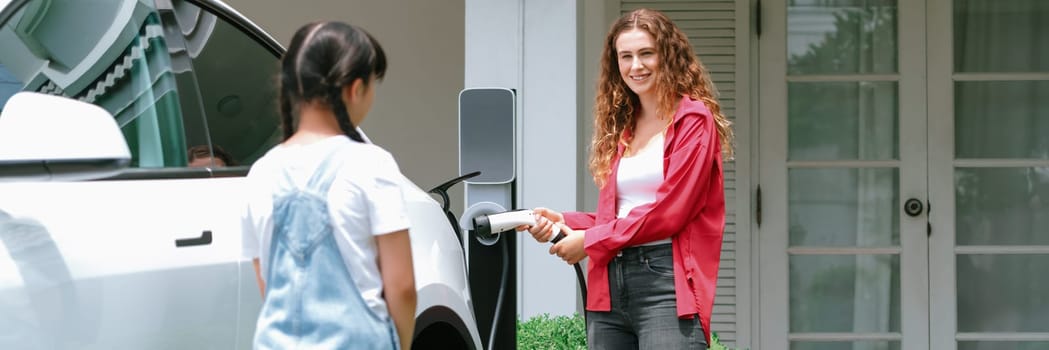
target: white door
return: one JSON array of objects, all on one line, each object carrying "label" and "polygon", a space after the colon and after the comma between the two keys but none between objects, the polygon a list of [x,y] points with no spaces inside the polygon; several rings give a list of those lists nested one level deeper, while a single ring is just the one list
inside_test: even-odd
[{"label": "white door", "polygon": [[933,232],[929,241],[931,349],[1049,349],[1049,2],[1042,0],[928,0],[928,59],[929,191],[933,207],[930,218]]},{"label": "white door", "polygon": [[[221,185],[210,179],[190,180],[145,180],[54,183],[0,183],[0,310],[4,311],[0,316],[0,347],[30,349],[76,348],[81,349],[230,349],[235,347],[237,311],[239,237],[236,230],[236,219],[214,220],[214,216],[234,214],[206,200],[210,193],[221,191]],[[188,245],[177,246],[175,241],[189,238]],[[200,239],[205,231],[215,235]]]},{"label": "white door", "polygon": [[1049,247],[1049,87],[1049,2],[1038,0],[939,0],[917,1],[869,0],[791,0],[762,4],[760,150],[763,222],[760,228],[760,348],[774,349],[1049,349]]},{"label": "white door", "polygon": [[[923,35],[924,7],[917,2],[885,0],[843,1],[798,0],[762,2],[760,118],[760,185],[762,196],[762,221],[758,237],[760,253],[760,349],[922,349],[928,346],[928,308],[927,219],[924,209],[928,203]],[[912,216],[904,212],[905,202],[913,206]]]}]

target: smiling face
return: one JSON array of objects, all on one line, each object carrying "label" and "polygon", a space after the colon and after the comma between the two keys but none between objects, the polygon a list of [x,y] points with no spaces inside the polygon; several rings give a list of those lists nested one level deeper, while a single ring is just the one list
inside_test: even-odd
[{"label": "smiling face", "polygon": [[620,75],[629,88],[640,97],[652,96],[655,92],[655,83],[659,67],[659,57],[653,37],[647,31],[636,29],[631,29],[620,34],[615,41],[615,47]]}]

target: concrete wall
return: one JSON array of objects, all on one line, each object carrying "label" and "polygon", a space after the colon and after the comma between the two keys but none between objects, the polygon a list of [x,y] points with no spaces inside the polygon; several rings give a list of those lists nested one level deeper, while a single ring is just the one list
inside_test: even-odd
[{"label": "concrete wall", "polygon": [[[577,190],[578,176],[577,128],[579,95],[578,68],[580,2],[557,0],[467,0],[466,7],[466,87],[501,87],[515,89],[518,93],[517,202],[511,204],[521,208],[543,206],[561,210],[575,210],[578,206]],[[539,314],[571,314],[577,310],[575,278],[571,268],[548,254],[549,244],[538,244],[525,233],[517,237],[517,312],[524,320]],[[467,204],[477,203],[487,186],[471,184],[468,189]]]},{"label": "concrete wall", "polygon": [[[496,86],[518,89],[520,131],[519,136],[517,206],[523,208],[542,206],[560,210],[596,210],[597,192],[587,169],[587,151],[591,133],[593,92],[599,65],[598,57],[610,17],[614,17],[618,8],[612,0],[586,1],[540,0],[467,0],[466,86]],[[577,299],[576,281],[572,268],[548,253],[549,245],[537,243],[526,235],[519,237],[517,275],[518,313],[523,320],[544,313],[563,315],[582,311],[582,301]]]},{"label": "concrete wall", "polygon": [[[523,0],[522,125],[522,143],[519,197],[523,208],[547,207],[563,211],[578,210],[579,202],[577,187],[579,175],[577,129],[579,120],[580,84],[579,68],[581,1],[547,0]],[[545,313],[563,316],[581,310],[573,270],[561,260],[549,254],[549,244],[540,244],[525,233],[520,245],[519,302],[521,318],[526,319]]]},{"label": "concrete wall", "polygon": [[[228,4],[252,20],[284,45],[288,44],[295,30],[306,23],[319,20],[340,20],[363,27],[381,43],[387,54],[389,65],[385,80],[379,85],[373,109],[361,126],[372,140],[392,153],[400,165],[402,172],[425,191],[458,175],[458,93],[463,88],[464,64],[464,33],[465,13],[463,0],[402,0],[380,1],[356,0],[326,0],[295,2],[280,0],[225,0]],[[463,209],[462,184],[451,190],[452,209],[458,215]]]}]

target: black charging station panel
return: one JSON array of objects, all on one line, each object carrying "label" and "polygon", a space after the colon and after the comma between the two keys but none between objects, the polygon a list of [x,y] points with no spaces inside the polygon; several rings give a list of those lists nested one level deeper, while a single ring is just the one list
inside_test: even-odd
[{"label": "black charging station panel", "polygon": [[[465,181],[469,193],[467,206],[475,205],[482,201],[490,201],[511,210],[515,202],[516,146],[516,114],[517,110],[515,90],[507,88],[468,88],[459,93],[459,135],[460,175],[478,171],[482,174]],[[503,234],[497,244],[489,246],[480,243],[470,234],[466,234],[465,242],[468,248],[469,282],[473,299],[473,307],[478,330],[483,344],[486,348],[511,349],[516,348],[517,276],[517,237],[513,234]],[[493,346],[489,346],[493,319],[498,319]],[[500,312],[494,316],[500,288],[504,294]],[[506,278],[506,286],[501,285],[501,278]],[[505,276],[503,270],[504,263],[508,266]],[[507,256],[503,257],[505,249]]]},{"label": "black charging station panel", "polygon": [[459,97],[460,175],[480,170],[480,175],[467,180],[468,183],[489,184],[500,184],[512,182],[515,177],[515,121],[516,107],[514,90],[505,88],[469,88],[461,91]]},{"label": "black charging station panel", "polygon": [[486,347],[490,341],[491,328],[502,276],[503,250],[507,250],[507,261],[506,282],[503,299],[496,332],[494,349],[516,349],[516,318],[518,297],[517,292],[517,253],[517,238],[515,234],[507,233],[502,235],[498,243],[492,246],[481,245],[476,239],[468,239],[470,247],[470,266],[468,279],[472,292],[475,317],[482,342]]}]

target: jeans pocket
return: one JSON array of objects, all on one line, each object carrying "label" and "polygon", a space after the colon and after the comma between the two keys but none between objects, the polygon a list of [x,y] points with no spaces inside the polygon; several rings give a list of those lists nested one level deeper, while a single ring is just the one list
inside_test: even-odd
[{"label": "jeans pocket", "polygon": [[673,277],[674,273],[673,260],[672,256],[667,255],[667,256],[646,257],[644,261],[645,268],[649,271],[663,277]]}]

